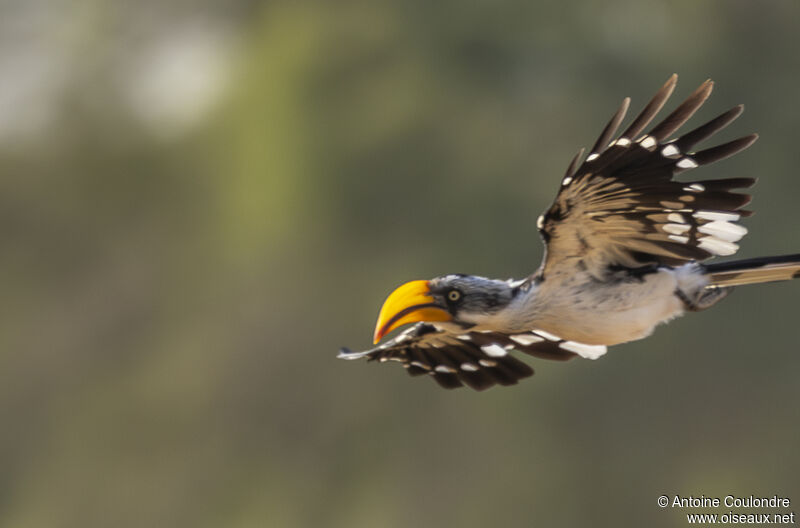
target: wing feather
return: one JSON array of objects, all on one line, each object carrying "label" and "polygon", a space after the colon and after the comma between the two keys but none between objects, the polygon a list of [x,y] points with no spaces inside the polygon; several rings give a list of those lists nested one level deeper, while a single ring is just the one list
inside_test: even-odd
[{"label": "wing feather", "polygon": [[[602,153],[607,147],[611,139],[618,129],[626,114],[630,104],[630,98],[626,97],[621,104],[617,111],[612,117],[601,133],[591,150],[592,153]],[[575,163],[579,160],[575,159],[572,163]]]},{"label": "wing feather", "polygon": [[626,130],[622,133],[621,137],[630,139],[639,134],[652,120],[662,108],[673,92],[677,82],[678,74],[673,74],[651,100]]},{"label": "wing feather", "polygon": [[484,390],[495,385],[513,385],[534,374],[534,369],[511,354],[512,350],[518,350],[539,358],[563,361],[579,356],[594,359],[606,352],[605,346],[592,346],[565,340],[553,335],[537,330],[516,334],[507,334],[500,332],[468,332],[456,334],[427,323],[419,323],[379,346],[363,352],[352,352],[346,349],[340,351],[339,357],[345,359],[365,358],[382,362],[393,361],[401,362],[411,376],[429,375],[443,388],[457,388],[465,385],[475,390]]},{"label": "wing feather", "polygon": [[674,140],[667,139],[690,119],[708,98],[713,88],[713,82],[709,80],[702,84],[668,116],[645,134],[638,137],[661,109],[675,88],[678,76],[672,75],[626,130],[616,140],[611,140],[627,110],[627,98],[605,127],[591,152],[582,164],[573,159],[553,204],[540,218],[537,224],[547,245],[546,258],[538,274],[545,277],[549,269],[571,260],[580,260],[592,274],[601,277],[611,267],[638,267],[654,265],[679,265],[688,261],[733,254],[739,247],[735,244],[747,231],[735,221],[751,213],[740,209],[750,201],[750,196],[732,190],[750,187],[756,180],[749,178],[680,182],[673,179],[676,174],[729,157],[749,147],[758,137],[754,134],[697,152],[689,151],[694,145],[708,138],[734,121],[742,112],[742,106],[738,106]]}]

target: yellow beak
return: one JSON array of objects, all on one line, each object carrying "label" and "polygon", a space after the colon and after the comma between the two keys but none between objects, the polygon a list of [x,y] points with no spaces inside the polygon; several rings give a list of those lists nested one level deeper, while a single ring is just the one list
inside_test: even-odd
[{"label": "yellow beak", "polygon": [[379,314],[374,333],[374,343],[378,343],[382,337],[394,329],[409,323],[419,322],[449,321],[453,319],[446,310],[435,304],[435,300],[430,294],[427,280],[415,280],[402,285],[392,292],[383,304]]}]

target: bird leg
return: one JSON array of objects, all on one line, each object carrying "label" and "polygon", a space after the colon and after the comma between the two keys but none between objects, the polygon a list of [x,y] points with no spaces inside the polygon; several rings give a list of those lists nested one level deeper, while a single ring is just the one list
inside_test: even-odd
[{"label": "bird leg", "polygon": [[726,297],[733,289],[729,287],[722,288],[718,287],[706,287],[699,290],[696,295],[692,296],[677,288],[675,294],[681,301],[687,311],[697,312],[709,308]]}]

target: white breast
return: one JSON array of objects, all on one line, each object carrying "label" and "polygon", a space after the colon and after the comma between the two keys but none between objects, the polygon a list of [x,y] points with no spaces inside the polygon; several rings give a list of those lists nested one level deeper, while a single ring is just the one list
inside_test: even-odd
[{"label": "white breast", "polygon": [[520,300],[516,309],[518,318],[514,325],[541,329],[567,339],[583,343],[611,345],[640,339],[650,335],[656,326],[684,313],[684,306],[675,293],[676,289],[692,292],[705,285],[702,275],[695,266],[687,265],[676,269],[663,269],[638,279],[620,280],[601,282],[584,273],[565,273],[547,279],[531,291],[527,298]]}]

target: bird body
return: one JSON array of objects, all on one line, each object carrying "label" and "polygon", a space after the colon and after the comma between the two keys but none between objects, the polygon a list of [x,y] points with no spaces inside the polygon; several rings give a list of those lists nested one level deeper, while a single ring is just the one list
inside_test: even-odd
[{"label": "bird body", "polygon": [[800,254],[712,264],[701,262],[712,257],[733,255],[747,230],[737,222],[752,213],[742,209],[751,196],[733,191],[754,185],[751,177],[678,182],[673,176],[728,157],[750,146],[758,138],[755,134],[694,153],[692,147],[728,125],[743,112],[740,105],[676,139],[668,140],[697,110],[710,94],[714,83],[706,81],[658,125],[642,133],[672,93],[678,77],[673,75],[629,126],[613,141],[630,103],[625,99],[584,160],[582,149],[569,165],[553,204],[536,222],[546,246],[545,258],[537,271],[525,279],[504,281],[460,274],[407,282],[389,295],[379,314],[374,337],[375,344],[389,332],[409,323],[417,324],[374,348],[359,353],[342,348],[339,358],[400,361],[411,375],[429,374],[446,389],[467,385],[479,391],[496,384],[511,385],[534,373],[530,367],[510,354],[514,349],[546,359],[597,358],[606,353],[607,346],[641,339],[651,334],[656,326],[688,312],[706,309],[725,298],[733,286],[800,278]]},{"label": "bird body", "polygon": [[676,269],[661,268],[640,277],[632,277],[623,271],[615,272],[604,280],[598,280],[586,271],[578,269],[561,269],[537,286],[533,286],[522,310],[524,317],[519,317],[521,326],[528,328],[538,328],[572,341],[596,345],[613,345],[643,338],[651,334],[656,325],[670,320],[684,312],[684,306],[675,294],[678,289],[691,292],[692,297],[707,283],[693,265],[686,265]]}]

